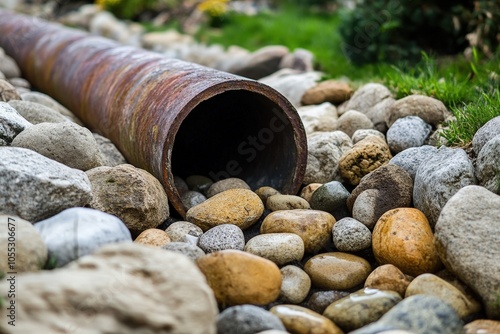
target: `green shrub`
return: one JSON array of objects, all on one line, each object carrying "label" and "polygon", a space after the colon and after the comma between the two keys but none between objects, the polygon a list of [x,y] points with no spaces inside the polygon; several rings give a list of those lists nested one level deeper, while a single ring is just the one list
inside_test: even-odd
[{"label": "green shrub", "polygon": [[444,1],[428,1],[375,0],[371,1],[361,1],[354,10],[344,12],[339,29],[342,37],[344,54],[355,63],[359,64],[383,61],[394,63],[419,61],[422,50],[433,54],[454,54],[463,50],[468,44],[465,36],[468,30],[468,22],[471,18],[473,7],[473,0],[465,1],[460,4],[450,0]]},{"label": "green shrub", "polygon": [[105,9],[111,12],[117,17],[123,19],[138,19],[143,13],[148,12],[160,12],[160,11],[173,8],[178,5],[183,1],[181,0],[96,0],[96,3],[101,6]]}]

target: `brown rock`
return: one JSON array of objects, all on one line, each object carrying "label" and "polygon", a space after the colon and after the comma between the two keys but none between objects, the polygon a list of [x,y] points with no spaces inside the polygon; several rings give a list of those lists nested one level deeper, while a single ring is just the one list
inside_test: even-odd
[{"label": "brown rock", "polygon": [[315,210],[282,210],[273,212],[266,217],[263,222],[260,231],[262,233],[294,233],[300,236],[304,242],[305,253],[315,253],[327,245],[331,237],[331,233],[335,219],[332,215],[326,212]]},{"label": "brown rock", "polygon": [[485,319],[480,319],[469,323],[464,327],[465,331],[465,334],[496,334],[500,333],[500,321],[489,320]]},{"label": "brown rock", "polygon": [[267,199],[266,206],[269,210],[274,211],[282,210],[305,209],[310,209],[309,203],[304,199],[298,196],[290,195],[283,195],[279,194],[271,196]]},{"label": "brown rock", "polygon": [[318,104],[325,102],[330,102],[335,104],[339,104],[349,99],[353,92],[352,88],[348,84],[344,82],[333,80],[328,80],[322,82],[311,88],[306,91],[302,97],[301,103],[305,105]]},{"label": "brown rock", "polygon": [[271,196],[276,195],[281,193],[272,187],[265,186],[257,189],[255,192],[259,197],[262,201],[264,205],[266,205],[267,199]]},{"label": "brown rock", "polygon": [[314,286],[321,289],[340,290],[345,290],[353,288],[363,283],[371,271],[371,266],[365,259],[351,254],[339,252],[330,252],[316,255],[307,261],[304,267],[305,272],[310,276]]},{"label": "brown rock", "polygon": [[309,184],[303,188],[300,194],[300,197],[304,198],[307,202],[310,202],[310,200],[314,191],[323,185],[322,183],[313,183]]},{"label": "brown rock", "polygon": [[279,317],[286,329],[290,332],[296,334],[343,334],[342,330],[335,325],[331,320],[306,308],[295,305],[288,305],[278,305],[271,308],[270,312]]},{"label": "brown rock", "polygon": [[434,243],[434,237],[429,222],[423,213],[417,209],[411,208],[400,208],[391,210],[382,215],[378,221],[372,234],[372,245],[374,254],[376,259],[379,264],[392,264],[405,273],[413,276],[417,276],[424,273],[433,273],[440,269],[442,265],[437,253]]},{"label": "brown rock", "polygon": [[387,290],[394,291],[400,294],[400,296],[404,296],[407,287],[410,283],[411,279],[395,266],[391,264],[386,264],[381,266],[380,266],[373,270],[366,280],[364,286],[368,288],[383,290]]},{"label": "brown rock", "polygon": [[386,114],[386,123],[390,128],[397,119],[408,116],[418,116],[427,123],[432,125],[435,127],[440,123],[444,121],[446,117],[449,113],[444,104],[440,101],[431,97],[420,95],[411,95],[398,100],[391,105]]},{"label": "brown rock", "polygon": [[21,100],[21,97],[17,91],[15,87],[5,80],[1,79],[0,80],[0,102],[7,102],[13,100]]},{"label": "brown rock", "polygon": [[196,260],[197,265],[204,274],[210,287],[211,287],[219,304],[225,306],[247,304],[262,305],[270,303],[277,299],[280,293],[282,278],[279,268],[273,262],[245,252],[236,250],[225,250],[217,252],[211,253],[201,257]]},{"label": "brown rock", "polygon": [[354,144],[352,149],[343,154],[339,162],[339,169],[342,176],[353,185],[358,185],[362,177],[366,175],[385,164],[392,158],[389,147],[385,141],[375,136],[370,136]]},{"label": "brown rock", "polygon": [[216,195],[196,206],[188,210],[186,214],[186,220],[198,226],[204,231],[216,226],[223,224],[233,224],[244,230],[248,228],[258,220],[264,211],[264,206],[260,198],[252,191],[245,189],[230,189]]},{"label": "brown rock", "polygon": [[169,236],[165,231],[158,229],[152,228],[143,231],[133,242],[144,245],[157,247],[161,247],[172,241]]},{"label": "brown rock", "polygon": [[435,275],[431,274],[423,274],[416,277],[409,285],[406,290],[405,298],[413,295],[422,294],[426,294],[434,296],[441,299],[455,310],[460,317],[463,318],[479,312],[481,308],[479,302],[474,299],[469,298],[461,291],[449,283]]},{"label": "brown rock", "polygon": [[299,235],[292,233],[269,233],[258,235],[249,240],[246,244],[244,250],[252,254],[262,257],[271,261],[280,266],[290,262],[303,260],[304,252],[304,242]]},{"label": "brown rock", "polygon": [[373,129],[374,126],[372,122],[365,114],[355,110],[349,110],[340,116],[337,122],[337,130],[342,131],[350,137],[352,137],[354,133],[358,130],[363,129]]},{"label": "brown rock", "polygon": [[121,219],[126,225],[133,235],[137,236],[143,231],[147,229],[156,227],[162,223],[169,215],[168,198],[160,182],[154,176],[143,170],[127,164],[114,167],[103,166],[92,169],[86,172],[91,183],[93,198],[90,204],[92,208],[114,215]]},{"label": "brown rock", "polygon": [[207,198],[213,197],[215,195],[227,190],[232,189],[246,189],[250,190],[250,188],[246,182],[241,179],[237,178],[230,178],[222,180],[216,182],[211,185],[207,191],[206,196],[207,194]]}]

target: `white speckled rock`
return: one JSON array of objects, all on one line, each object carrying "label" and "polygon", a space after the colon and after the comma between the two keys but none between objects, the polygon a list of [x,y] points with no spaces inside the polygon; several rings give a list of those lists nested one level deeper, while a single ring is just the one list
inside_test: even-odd
[{"label": "white speckled rock", "polygon": [[338,250],[344,252],[357,252],[371,247],[371,233],[367,226],[352,218],[347,217],[340,220],[335,223],[332,231],[333,237],[333,243]]},{"label": "white speckled rock", "polygon": [[500,134],[500,116],[497,116],[489,121],[480,128],[475,134],[472,141],[473,149],[477,156],[485,144],[494,137]]},{"label": "white speckled rock", "polygon": [[476,159],[476,169],[475,171],[480,185],[493,192],[500,194],[500,134],[491,139],[484,145]]},{"label": "white speckled rock", "polygon": [[122,242],[133,242],[130,233],[122,221],[116,217],[97,210],[85,208],[70,208],[50,218],[40,221],[34,225],[42,237],[48,248],[49,256],[55,258],[57,267],[61,267],[72,261],[77,259],[82,256],[90,254],[99,248],[107,244]]},{"label": "white speckled rock", "polygon": [[389,129],[386,135],[389,147],[393,153],[398,153],[412,147],[418,147],[422,146],[429,135],[432,129],[431,125],[426,123],[419,116],[407,116],[396,120]]},{"label": "white speckled rock", "polygon": [[223,224],[214,227],[210,229],[204,233],[199,237],[198,246],[206,253],[210,253],[222,250],[229,249],[243,250],[245,245],[245,241],[244,237],[243,232],[240,228],[234,225],[230,224]]},{"label": "white speckled rock", "polygon": [[268,234],[262,234],[254,237],[248,241],[245,247],[245,251],[262,257],[272,261],[280,266],[293,261],[300,261],[304,255],[304,242],[299,236],[293,233],[270,233]]},{"label": "white speckled rock", "polygon": [[29,128],[32,124],[24,118],[12,107],[8,103],[0,102],[0,146],[4,146],[9,145],[16,136],[27,128]]}]

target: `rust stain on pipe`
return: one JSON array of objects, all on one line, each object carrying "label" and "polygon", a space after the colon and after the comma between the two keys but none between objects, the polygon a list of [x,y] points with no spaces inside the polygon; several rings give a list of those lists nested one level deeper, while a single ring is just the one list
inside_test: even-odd
[{"label": "rust stain on pipe", "polygon": [[271,88],[255,81],[174,59],[167,59],[158,54],[128,46],[100,37],[28,16],[0,10],[0,46],[17,61],[25,77],[38,89],[53,97],[75,113],[87,126],[112,140],[129,162],[152,173],[161,181],[174,208],[184,217],[185,209],[175,186],[173,175],[185,177],[191,174],[202,174],[214,178],[239,177],[247,181],[252,188],[269,185],[285,193],[296,193],[302,183],[307,155],[306,137],[301,121],[295,109],[283,96]]}]

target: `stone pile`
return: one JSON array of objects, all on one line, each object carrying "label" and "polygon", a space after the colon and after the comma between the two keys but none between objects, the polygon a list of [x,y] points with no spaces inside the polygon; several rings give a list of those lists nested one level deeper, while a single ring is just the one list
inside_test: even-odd
[{"label": "stone pile", "polygon": [[[252,190],[244,180],[233,178],[215,182],[201,174],[175,178],[175,184],[188,210],[184,221],[175,218],[160,182],[149,173],[128,163],[109,140],[89,130],[68,110],[46,95],[32,91],[13,60],[0,51],[0,270],[5,273],[14,271],[7,254],[10,232],[15,225],[15,275],[17,295],[8,298],[9,281],[0,281],[0,295],[5,301],[16,300],[16,330],[25,333],[77,332],[86,333],[356,333],[360,334],[383,333],[498,333],[500,326],[500,211],[500,116],[491,120],[475,134],[471,151],[443,146],[437,148],[442,124],[452,117],[441,101],[417,94],[396,100],[384,85],[370,83],[354,91],[346,83],[332,80],[318,83],[320,74],[312,70],[308,53],[272,47],[251,54],[237,49],[232,71],[259,79],[282,91],[297,107],[308,136],[308,157],[303,189],[299,194],[285,195],[267,186]],[[82,7],[79,19],[94,31],[118,40],[131,37],[129,25],[113,26],[109,15]],[[163,52],[177,52],[164,35],[138,35],[139,44]],[[0,321],[0,332],[15,332],[5,319]],[[4,306],[0,313],[6,320],[9,312]]]}]

